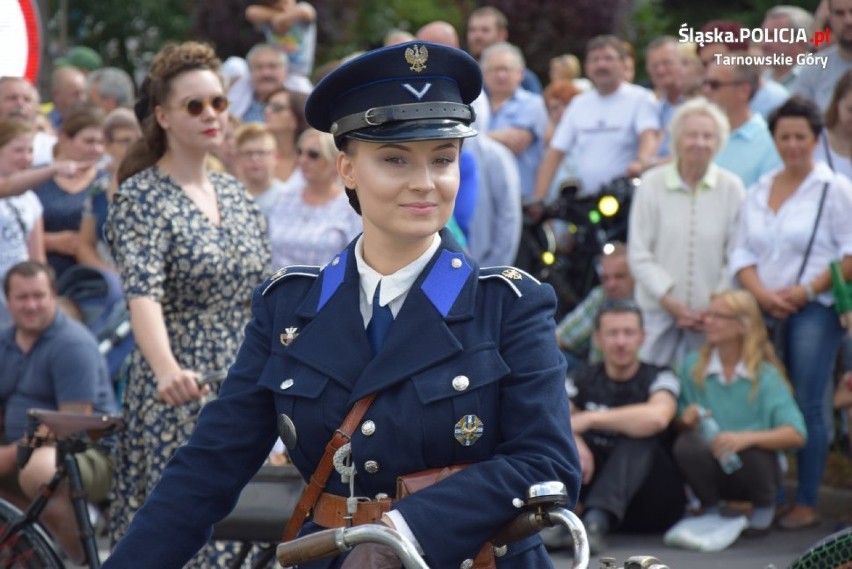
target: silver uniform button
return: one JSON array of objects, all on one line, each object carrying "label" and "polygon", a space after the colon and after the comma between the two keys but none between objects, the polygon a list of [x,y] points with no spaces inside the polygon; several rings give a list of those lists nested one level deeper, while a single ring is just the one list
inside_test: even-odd
[{"label": "silver uniform button", "polygon": [[474,565],[474,560],[472,559],[466,559],[460,564],[460,569],[472,569]]},{"label": "silver uniform button", "polygon": [[452,382],[452,386],[454,390],[461,392],[466,390],[469,386],[470,382],[467,376],[460,375],[453,378]]},{"label": "silver uniform button", "polygon": [[286,390],[293,386],[295,380],[291,379],[285,379],[280,385],[280,389],[282,390]]},{"label": "silver uniform button", "polygon": [[380,466],[378,462],[373,460],[367,460],[364,464],[365,469],[367,473],[372,474],[376,474],[379,470]]},{"label": "silver uniform button", "polygon": [[508,550],[508,549],[507,545],[503,545],[498,547],[493,547],[493,550],[495,557],[500,557],[505,556]]},{"label": "silver uniform button", "polygon": [[376,429],[375,423],[371,420],[367,420],[362,423],[361,428],[361,433],[366,436],[371,436],[375,433]]},{"label": "silver uniform button", "polygon": [[335,257],[332,261],[331,264],[332,266],[336,266],[340,263],[340,259],[339,257]]},{"label": "silver uniform button", "polygon": [[451,261],[451,265],[453,269],[458,269],[462,267],[462,263],[461,259],[457,258],[453,258]]}]

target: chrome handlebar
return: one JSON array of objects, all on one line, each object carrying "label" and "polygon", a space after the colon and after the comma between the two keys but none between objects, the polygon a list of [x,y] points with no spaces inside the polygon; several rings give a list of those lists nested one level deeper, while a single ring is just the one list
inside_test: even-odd
[{"label": "chrome handlebar", "polygon": [[[564,484],[557,482],[546,482],[531,486],[526,500],[515,499],[514,503],[526,510],[498,532],[492,541],[496,548],[531,536],[545,528],[561,524],[570,531],[574,545],[572,569],[587,569],[589,565],[589,550],[586,532],[581,520],[572,512],[566,508],[568,497]],[[337,555],[349,551],[356,545],[364,543],[378,543],[390,547],[400,559],[406,569],[430,569],[411,542],[395,530],[381,524],[368,524],[354,527],[324,530],[278,545],[277,556],[279,563],[284,567]],[[645,556],[628,558],[624,569],[669,569],[654,558]]]}]

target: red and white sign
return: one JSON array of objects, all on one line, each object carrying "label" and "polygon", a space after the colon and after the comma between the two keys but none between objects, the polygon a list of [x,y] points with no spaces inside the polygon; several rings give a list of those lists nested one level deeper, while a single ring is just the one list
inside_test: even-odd
[{"label": "red and white sign", "polygon": [[36,0],[0,0],[0,35],[2,46],[0,50],[0,76],[10,76],[25,77],[35,84],[38,74],[42,44]]}]

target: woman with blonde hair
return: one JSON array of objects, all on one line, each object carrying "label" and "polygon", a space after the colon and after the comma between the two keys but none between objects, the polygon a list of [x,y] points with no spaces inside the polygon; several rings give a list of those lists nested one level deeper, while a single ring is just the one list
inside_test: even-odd
[{"label": "woman with blonde hair", "polygon": [[291,265],[323,265],[362,231],[361,218],[350,206],[337,172],[337,160],[338,152],[332,134],[309,128],[300,135],[297,146],[298,162],[302,178],[300,184],[291,184],[279,193],[269,212],[270,225],[269,232],[273,266],[280,267]]},{"label": "woman with blonde hair", "polygon": [[[706,514],[718,513],[721,500],[743,500],[751,502],[753,507],[746,537],[768,533],[775,513],[775,498],[782,478],[776,452],[803,446],[807,436],[803,417],[795,401],[782,364],[776,354],[767,333],[757,300],[746,290],[728,290],[714,295],[705,314],[706,342],[700,350],[689,355],[680,367],[681,389],[678,424],[683,430],[674,447],[674,457]],[[705,411],[719,425],[718,434],[702,436],[700,425]],[[733,455],[738,455],[742,467],[729,466]]]}]

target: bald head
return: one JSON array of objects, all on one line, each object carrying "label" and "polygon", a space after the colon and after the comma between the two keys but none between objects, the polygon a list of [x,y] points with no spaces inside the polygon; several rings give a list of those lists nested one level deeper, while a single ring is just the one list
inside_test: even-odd
[{"label": "bald head", "polygon": [[416,39],[422,41],[440,44],[455,48],[460,48],[460,43],[457,32],[453,26],[447,22],[443,21],[434,21],[423,26],[416,34]]},{"label": "bald head", "polygon": [[83,102],[86,97],[86,76],[78,68],[67,66],[65,67],[59,67],[54,70],[51,77],[51,94],[53,102],[62,117],[74,106]]}]

